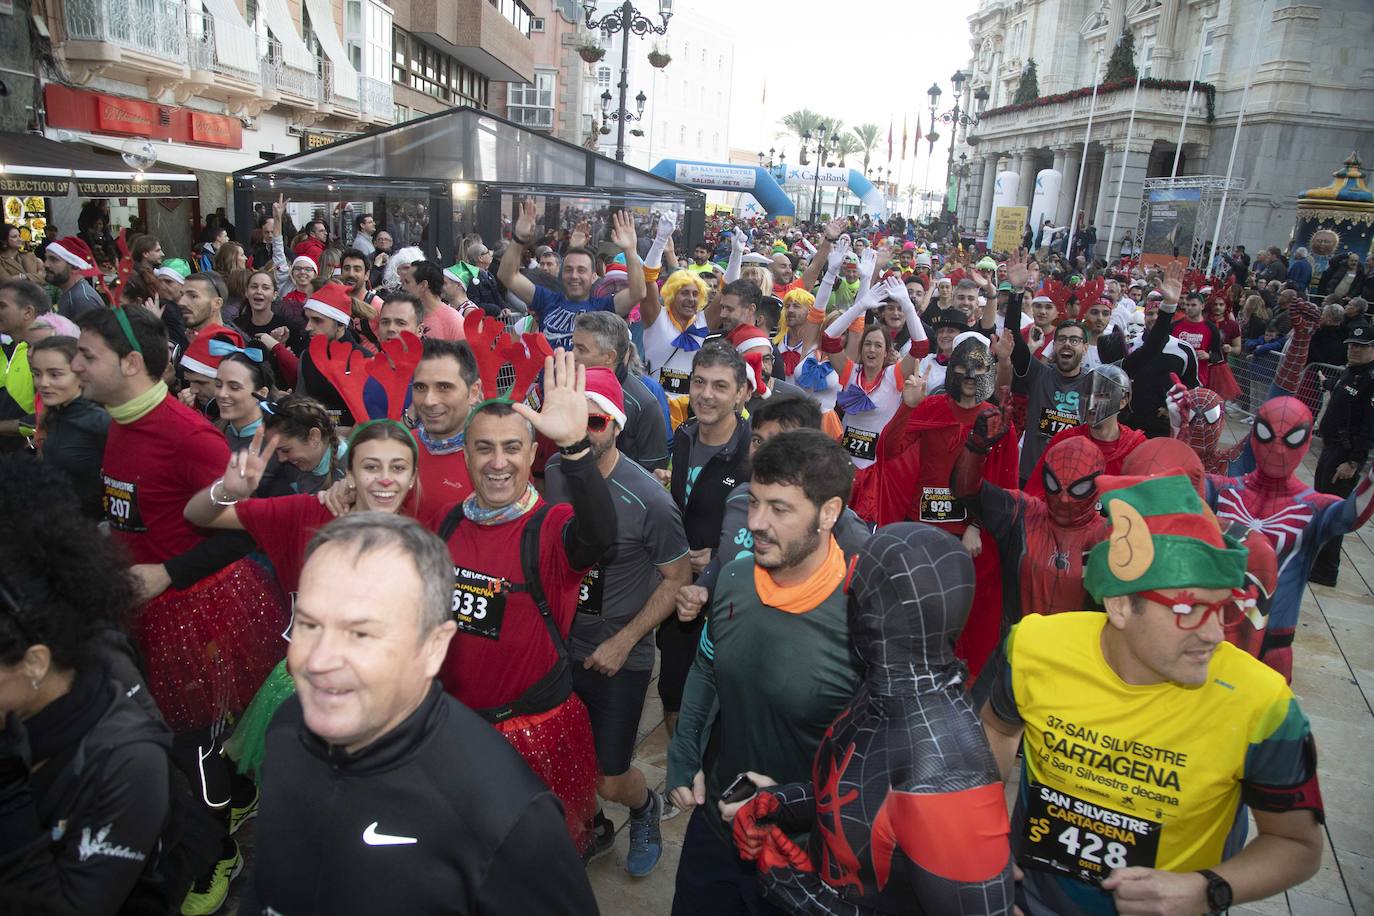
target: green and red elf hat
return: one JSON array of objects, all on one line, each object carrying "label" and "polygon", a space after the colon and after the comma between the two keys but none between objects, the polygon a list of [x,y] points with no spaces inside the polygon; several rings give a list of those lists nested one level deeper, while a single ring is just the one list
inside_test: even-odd
[{"label": "green and red elf hat", "polygon": [[1214,514],[1200,498],[1186,475],[1173,475],[1152,478],[1101,493],[1102,506],[1111,523],[1107,540],[1092,548],[1085,571],[1085,587],[1094,599],[1176,588],[1236,589],[1244,587],[1248,552],[1239,541],[1223,533]]}]

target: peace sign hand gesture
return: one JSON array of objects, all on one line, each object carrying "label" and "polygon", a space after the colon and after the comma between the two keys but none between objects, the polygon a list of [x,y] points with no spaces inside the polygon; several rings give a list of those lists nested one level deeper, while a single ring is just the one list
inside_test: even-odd
[{"label": "peace sign hand gesture", "polygon": [[905,379],[901,395],[903,404],[909,408],[915,408],[923,401],[927,393],[929,371],[929,365],[924,370],[918,373],[914,372]]},{"label": "peace sign hand gesture", "polygon": [[255,433],[249,447],[232,455],[224,475],[221,487],[223,493],[233,499],[244,499],[252,496],[260,483],[266,467],[279,444],[278,436],[274,435],[264,443],[265,433],[261,425]]},{"label": "peace sign hand gesture", "polygon": [[542,409],[537,412],[526,404],[518,403],[513,405],[514,411],[532,424],[536,431],[552,441],[560,448],[575,444],[585,438],[587,433],[588,409],[585,393],[586,389],[585,368],[576,364],[572,352],[561,349],[545,359],[543,379],[545,383]]}]

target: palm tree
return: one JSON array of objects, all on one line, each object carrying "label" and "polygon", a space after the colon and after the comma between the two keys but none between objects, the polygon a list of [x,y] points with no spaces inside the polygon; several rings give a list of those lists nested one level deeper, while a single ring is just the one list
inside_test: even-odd
[{"label": "palm tree", "polygon": [[863,170],[867,172],[872,152],[879,145],[880,128],[878,124],[866,123],[852,127],[853,134],[858,138],[863,156]]},{"label": "palm tree", "polygon": [[[850,133],[838,133],[836,137],[836,142],[832,147],[838,157],[840,167],[844,167],[848,157],[864,152],[861,142],[856,136]],[[837,186],[835,190],[835,202],[832,212],[838,215],[840,200],[842,189]]]},{"label": "palm tree", "polygon": [[808,108],[804,108],[787,113],[780,121],[784,129],[776,134],[779,138],[791,136],[797,139],[799,146],[803,151],[798,160],[801,164],[806,164],[805,142],[802,135],[813,135],[823,120],[822,116]]}]

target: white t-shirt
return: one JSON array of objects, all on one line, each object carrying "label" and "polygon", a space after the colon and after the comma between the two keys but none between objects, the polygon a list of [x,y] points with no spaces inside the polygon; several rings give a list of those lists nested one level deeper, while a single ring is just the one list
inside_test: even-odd
[{"label": "white t-shirt", "polygon": [[[691,370],[696,351],[679,348],[673,343],[681,333],[664,307],[654,323],[644,328],[643,334],[645,363],[648,369],[659,382],[668,397],[686,397],[689,392]],[[697,312],[691,327],[701,330],[707,330],[704,312]],[[698,338],[699,343],[705,339],[704,334]]]},{"label": "white t-shirt", "polygon": [[878,378],[871,383],[864,380],[858,363],[851,361],[839,375],[840,388],[861,387],[875,406],[872,410],[846,412],[843,418],[843,435],[841,443],[850,454],[857,469],[864,468],[875,463],[878,438],[900,404],[904,381],[899,363],[884,369]]}]

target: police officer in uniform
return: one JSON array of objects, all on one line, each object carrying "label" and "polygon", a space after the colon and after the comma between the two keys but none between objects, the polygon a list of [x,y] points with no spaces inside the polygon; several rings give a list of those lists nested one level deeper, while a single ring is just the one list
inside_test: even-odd
[{"label": "police officer in uniform", "polygon": [[[1347,337],[1347,367],[1336,381],[1326,410],[1317,429],[1324,445],[1314,476],[1314,487],[1319,492],[1348,496],[1359,479],[1374,443],[1374,327],[1368,324],[1356,324],[1350,330]],[[1311,582],[1329,586],[1336,585],[1341,551],[1342,537],[1329,539],[1319,553],[1309,578]]]}]

